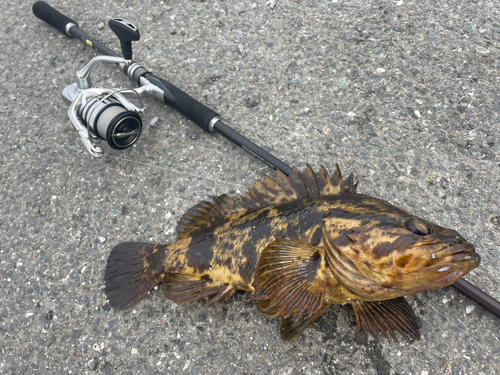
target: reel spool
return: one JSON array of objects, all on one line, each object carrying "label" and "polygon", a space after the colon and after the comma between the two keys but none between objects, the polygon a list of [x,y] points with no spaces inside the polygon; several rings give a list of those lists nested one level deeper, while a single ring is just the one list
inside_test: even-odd
[{"label": "reel spool", "polygon": [[89,100],[81,109],[79,116],[82,121],[89,131],[96,137],[107,141],[108,145],[112,148],[118,150],[123,150],[133,145],[139,139],[142,129],[142,120],[138,113],[126,109],[119,101],[108,95],[96,95]]}]

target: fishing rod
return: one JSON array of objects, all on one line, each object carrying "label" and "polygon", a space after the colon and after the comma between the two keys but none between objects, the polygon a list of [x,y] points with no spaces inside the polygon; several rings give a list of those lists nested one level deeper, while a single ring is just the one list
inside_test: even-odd
[{"label": "fishing rod", "polygon": [[[68,115],[84,146],[89,153],[95,157],[104,156],[103,148],[94,144],[94,139],[103,139],[113,149],[122,150],[131,146],[139,139],[142,129],[141,115],[143,114],[142,99],[153,97],[172,107],[207,132],[216,132],[261,160],[274,169],[279,170],[288,175],[294,172],[292,168],[264,150],[222,122],[219,114],[193,98],[172,84],[154,75],[145,68],[132,60],[132,41],[137,41],[141,38],[138,28],[128,21],[121,18],[111,19],[108,24],[120,41],[123,58],[79,29],[78,24],[43,1],[38,1],[33,4],[33,14],[69,37],[76,37],[102,54],[93,58],[81,69],[76,72],[76,81],[65,88],[62,93],[63,100],[69,105]],[[90,75],[95,66],[100,62],[117,64],[123,72],[139,88],[121,89],[98,88],[93,86]],[[460,279],[451,286],[496,316],[500,318],[500,303],[464,279]],[[133,104],[129,99],[138,99],[140,108]]]},{"label": "fishing rod", "polygon": [[[76,22],[62,14],[43,1],[38,1],[33,4],[33,14],[69,37],[76,37],[103,54],[95,57],[81,69],[76,72],[76,82],[66,87],[62,93],[63,100],[69,105],[68,114],[70,119],[87,151],[93,156],[98,157],[104,155],[102,147],[96,146],[92,140],[98,138],[106,141],[112,149],[122,150],[132,146],[139,138],[142,128],[141,116],[145,108],[138,108],[128,99],[139,99],[141,107],[143,98],[152,96],[177,110],[207,132],[217,132],[240,147],[248,151],[271,166],[288,174],[292,172],[291,168],[244,137],[222,122],[219,114],[196,100],[172,84],[154,75],[144,67],[132,61],[132,41],[137,41],[141,38],[138,28],[126,20],[119,18],[109,20],[109,26],[120,40],[123,58],[80,30]],[[100,62],[118,64],[122,70],[139,88],[127,89],[110,89],[93,87],[90,75],[96,65]]]}]

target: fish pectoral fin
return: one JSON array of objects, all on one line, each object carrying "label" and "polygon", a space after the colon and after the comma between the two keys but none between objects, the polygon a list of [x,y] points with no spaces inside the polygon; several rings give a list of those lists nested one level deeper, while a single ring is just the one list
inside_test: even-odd
[{"label": "fish pectoral fin", "polygon": [[398,332],[407,340],[411,338],[418,340],[420,337],[420,323],[413,310],[404,297],[381,301],[354,301],[352,304],[357,324],[357,333],[362,329],[367,338],[370,332],[379,342],[378,332],[382,333],[390,343],[389,333],[396,342],[399,342],[395,333]]},{"label": "fish pectoral fin", "polygon": [[178,304],[183,304],[204,298],[208,298],[206,305],[212,304],[216,302],[226,300],[235,293],[236,289],[230,284],[223,282],[214,282],[208,275],[198,276],[186,275],[174,273],[169,273],[164,276],[162,283],[164,294],[167,298]]},{"label": "fish pectoral fin", "polygon": [[298,319],[294,316],[288,317],[282,319],[282,323],[280,329],[280,337],[285,341],[290,341],[294,339],[306,328],[322,315],[326,309],[331,305],[327,304],[323,304],[320,309],[317,310],[314,315],[306,319],[302,317],[298,318]]},{"label": "fish pectoral fin", "polygon": [[287,318],[294,315],[296,320],[303,318],[307,320],[311,318],[322,308],[325,298],[325,288],[326,284],[325,271],[325,265],[322,247],[310,245],[298,240],[282,237],[269,244],[262,253],[257,265],[253,284],[254,290],[252,299],[257,301],[256,306],[259,312],[271,316],[283,316]]}]

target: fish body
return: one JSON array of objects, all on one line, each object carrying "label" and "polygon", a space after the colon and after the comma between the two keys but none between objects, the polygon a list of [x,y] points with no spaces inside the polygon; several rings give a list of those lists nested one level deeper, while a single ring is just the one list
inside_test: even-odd
[{"label": "fish body", "polygon": [[168,245],[132,243],[124,243],[115,247],[109,257],[106,272],[106,292],[112,306],[123,308],[139,299],[158,283],[162,283],[166,297],[177,303],[185,303],[202,298],[208,298],[208,304],[227,299],[238,290],[251,291],[257,310],[267,315],[283,317],[281,335],[286,340],[293,339],[324,312],[332,304],[351,303],[360,330],[370,332],[378,339],[377,332],[397,338],[393,332],[398,331],[405,337],[419,338],[418,320],[403,297],[409,295],[450,285],[479,264],[479,258],[472,245],[455,231],[427,222],[383,200],[357,193],[352,175],[344,181],[338,168],[331,177],[323,166],[317,173],[308,166],[304,172],[294,171],[289,177],[279,172],[275,180],[267,178],[262,182],[256,182],[247,194],[237,199],[221,196],[214,203],[202,202],[191,209],[181,218],[178,227],[178,240]]}]

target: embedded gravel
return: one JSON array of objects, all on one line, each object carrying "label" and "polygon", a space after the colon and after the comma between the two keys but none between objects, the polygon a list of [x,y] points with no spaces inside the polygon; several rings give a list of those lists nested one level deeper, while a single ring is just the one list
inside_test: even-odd
[{"label": "embedded gravel", "polygon": [[[333,306],[291,344],[279,340],[279,320],[259,314],[243,293],[225,303],[205,308],[202,301],[180,306],[166,300],[159,289],[123,312],[110,308],[102,288],[106,258],[114,244],[129,240],[168,243],[175,239],[175,222],[196,202],[225,193],[236,195],[274,171],[218,135],[207,133],[158,101],[148,100],[143,134],[135,147],[122,152],[106,148],[107,156],[97,159],[87,154],[70,124],[60,91],[74,80],[74,73],[97,53],[32,16],[31,1],[4,1],[0,15],[0,201],[0,351],[0,374],[339,374],[497,374],[500,367],[500,320],[449,287],[407,298],[422,322],[422,339],[412,343],[377,342],[355,333],[355,321],[348,306]],[[360,192],[380,197],[439,224],[456,229],[477,246],[483,264],[465,278],[500,300],[500,174],[500,9],[498,1],[478,0],[320,1],[280,0],[264,1],[71,1],[53,0],[50,4],[79,23],[81,29],[118,52],[119,42],[106,25],[111,17],[123,17],[139,26],[142,39],[134,44],[134,58],[160,77],[165,78],[220,113],[225,122],[290,165],[334,166],[337,161],[345,173],[354,172],[360,183]],[[130,83],[115,66],[100,65],[93,76],[94,84],[107,87],[127,87]]]}]

